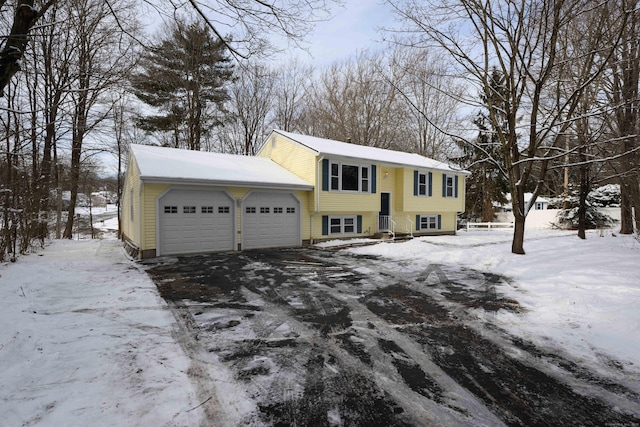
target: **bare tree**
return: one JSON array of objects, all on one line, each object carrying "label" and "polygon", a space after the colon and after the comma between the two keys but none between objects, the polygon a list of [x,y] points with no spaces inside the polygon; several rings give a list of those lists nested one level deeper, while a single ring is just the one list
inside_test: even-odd
[{"label": "bare tree", "polygon": [[230,117],[224,127],[219,130],[219,138],[221,142],[223,151],[237,154],[254,155],[269,131],[267,127],[269,115],[272,111],[273,99],[273,90],[275,79],[274,73],[261,64],[251,63],[240,65],[237,79],[230,88],[231,99],[229,103]]},{"label": "bare tree", "polygon": [[314,120],[310,125],[313,135],[337,140],[350,141],[355,144],[373,146],[383,148],[399,148],[396,144],[401,140],[400,135],[402,125],[398,118],[400,113],[397,92],[379,71],[376,64],[383,61],[382,55],[361,52],[352,59],[341,63],[335,63],[322,73],[315,83],[310,99],[308,115]]},{"label": "bare tree", "polygon": [[[87,135],[109,116],[111,107],[108,103],[109,97],[105,97],[106,93],[125,78],[132,66],[133,46],[128,38],[113,24],[114,13],[119,12],[119,22],[121,26],[131,7],[125,0],[109,4],[96,0],[79,0],[68,8],[69,23],[73,26],[77,43],[74,64],[76,78],[72,84],[71,92],[73,101],[70,180],[71,197],[68,215],[63,237],[72,238],[76,202],[80,180],[81,161],[83,154],[83,145]],[[129,22],[135,25],[134,21]]]},{"label": "bare tree", "polygon": [[633,213],[635,207],[635,229],[640,233],[640,217],[637,213],[640,209],[640,156],[637,152],[640,148],[639,138],[640,126],[639,87],[640,77],[640,15],[638,0],[622,0],[609,2],[611,16],[617,16],[628,11],[628,18],[625,23],[621,42],[611,62],[611,73],[607,75],[609,83],[608,93],[610,101],[612,114],[607,122],[611,127],[612,137],[618,141],[617,146],[616,158],[612,163],[621,187],[621,234],[632,234],[634,230],[634,222]]},{"label": "bare tree", "polygon": [[[583,92],[604,70],[606,61],[616,43],[616,37],[610,34],[610,23],[606,18],[606,5],[593,1],[580,2],[557,0],[542,0],[531,2],[481,2],[473,0],[455,0],[429,1],[417,6],[414,1],[387,0],[399,13],[412,37],[410,41],[416,47],[435,46],[444,50],[453,61],[458,75],[466,80],[468,85],[479,89],[488,100],[497,99],[492,95],[491,71],[494,66],[506,77],[505,93],[497,104],[489,105],[489,120],[492,131],[496,133],[504,153],[505,173],[509,181],[515,225],[512,247],[512,253],[524,254],[524,229],[526,216],[543,188],[549,162],[556,157],[563,148],[560,143],[575,117],[577,105]],[[573,52],[558,50],[558,41],[565,36],[570,23],[585,19],[590,19],[589,37],[585,37],[586,48]],[[564,82],[562,78],[562,65],[570,61],[581,71],[574,78]],[[565,85],[562,97],[553,96],[559,84]],[[528,191],[533,192],[532,198],[525,204],[524,194]],[[466,143],[473,144],[473,139],[467,139]],[[506,126],[501,125],[504,117]]]},{"label": "bare tree", "polygon": [[405,151],[414,152],[437,160],[446,161],[452,156],[455,146],[451,133],[457,128],[459,110],[461,105],[462,87],[448,72],[445,59],[440,55],[425,49],[418,50],[402,47],[392,50],[389,67],[391,75],[380,70],[383,74],[388,75],[387,80],[397,90],[404,105],[403,114],[396,118],[402,122],[404,144],[401,148]]},{"label": "bare tree", "polygon": [[273,124],[275,128],[290,132],[303,132],[304,112],[305,112],[313,73],[313,67],[301,65],[297,60],[293,60],[285,65],[277,74],[273,91],[274,105],[274,113]]},{"label": "bare tree", "polygon": [[[15,13],[12,26],[8,35],[0,51],[0,96],[4,96],[4,90],[11,79],[21,68],[21,62],[28,44],[28,35],[30,31],[36,23],[46,12],[56,0],[49,0],[36,5],[34,0],[19,0],[15,8]],[[0,9],[6,4],[4,0],[0,2]]]}]

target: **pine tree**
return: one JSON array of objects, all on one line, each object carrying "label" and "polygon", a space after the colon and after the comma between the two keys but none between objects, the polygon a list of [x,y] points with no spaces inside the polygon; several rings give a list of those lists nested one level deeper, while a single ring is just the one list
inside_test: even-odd
[{"label": "pine tree", "polygon": [[[508,182],[504,170],[504,156],[501,150],[501,146],[496,134],[490,127],[486,112],[479,112],[473,123],[479,128],[478,136],[474,144],[460,144],[464,154],[456,160],[472,173],[467,179],[465,216],[470,219],[479,219],[483,222],[493,221],[495,214],[495,204],[503,204],[507,202],[506,195],[509,190]],[[494,68],[491,78],[494,93],[497,98],[504,89],[504,77]],[[489,104],[483,95],[482,100],[485,105],[500,105],[496,98]]]},{"label": "pine tree", "polygon": [[[200,150],[202,137],[214,127],[221,124],[220,113],[224,111],[224,102],[229,98],[225,86],[233,77],[233,67],[227,54],[226,44],[213,37],[208,27],[193,23],[189,24],[179,22],[169,29],[168,35],[155,46],[151,47],[141,60],[142,71],[132,77],[132,85],[136,96],[145,103],[157,109],[161,114],[152,114],[139,118],[138,125],[145,130],[167,132],[171,135],[171,145],[175,147],[183,147],[193,150]],[[214,107],[216,111],[210,111],[210,107]]]}]

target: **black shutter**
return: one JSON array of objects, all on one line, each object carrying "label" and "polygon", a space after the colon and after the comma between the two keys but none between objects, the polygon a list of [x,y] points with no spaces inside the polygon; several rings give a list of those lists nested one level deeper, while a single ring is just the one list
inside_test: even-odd
[{"label": "black shutter", "polygon": [[371,168],[371,193],[375,194],[377,190],[376,179],[377,181],[377,169],[376,165],[372,165]]},{"label": "black shutter", "polygon": [[414,196],[417,196],[418,194],[419,177],[419,173],[418,171],[414,171]]},{"label": "black shutter", "polygon": [[323,159],[322,164],[322,190],[324,191],[328,191],[329,189],[329,160],[327,159]]},{"label": "black shutter", "polygon": [[322,235],[329,235],[329,217],[325,215],[326,216],[322,216]]}]

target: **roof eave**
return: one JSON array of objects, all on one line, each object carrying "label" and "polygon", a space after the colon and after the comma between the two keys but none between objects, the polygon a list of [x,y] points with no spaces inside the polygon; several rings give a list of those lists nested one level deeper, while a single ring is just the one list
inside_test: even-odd
[{"label": "roof eave", "polygon": [[174,178],[147,176],[140,176],[141,181],[145,183],[164,184],[192,185],[205,186],[230,187],[261,189],[284,190],[290,190],[312,191],[315,186],[308,184],[276,183],[260,182],[238,181],[214,180],[209,180],[182,178]]}]

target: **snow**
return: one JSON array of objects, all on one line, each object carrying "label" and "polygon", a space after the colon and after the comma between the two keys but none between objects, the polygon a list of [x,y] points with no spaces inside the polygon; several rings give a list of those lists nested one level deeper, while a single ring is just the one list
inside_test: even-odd
[{"label": "snow", "polygon": [[348,143],[305,135],[298,134],[287,132],[280,130],[274,130],[275,133],[282,135],[307,147],[322,156],[332,156],[352,158],[361,161],[372,161],[387,164],[406,166],[451,172],[469,174],[469,172],[451,168],[449,165],[414,153],[410,153]]},{"label": "snow", "polygon": [[124,255],[120,243],[114,239],[101,240],[55,241],[40,253],[19,257],[15,264],[1,264],[0,269],[0,293],[4,308],[0,312],[0,384],[0,404],[1,424],[6,426],[37,425],[43,426],[134,425],[178,426],[199,424],[202,419],[193,387],[186,373],[190,362],[174,339],[174,319],[149,277]]},{"label": "snow", "polygon": [[171,148],[131,144],[131,151],[139,168],[142,180],[152,182],[164,182],[169,181],[191,183],[195,182],[224,185],[250,186],[260,188],[280,188],[310,190],[314,187],[268,158],[215,153]]},{"label": "snow", "polygon": [[[39,253],[19,257],[17,262],[0,264],[0,297],[4,304],[0,314],[0,385],[0,424],[10,426],[30,425],[43,426],[129,425],[179,426],[202,425],[205,419],[197,386],[186,372],[197,370],[176,340],[179,333],[174,318],[144,270],[124,254],[119,241],[109,238],[101,240],[55,241]],[[520,303],[527,310],[521,314],[501,310],[490,313],[478,309],[473,313],[481,320],[484,315],[514,335],[523,337],[540,347],[567,352],[587,366],[606,375],[611,364],[623,364],[627,373],[640,371],[640,262],[640,241],[630,236],[614,235],[611,230],[589,232],[585,241],[578,239],[574,232],[532,228],[526,230],[525,256],[510,254],[511,230],[461,232],[456,236],[430,236],[399,243],[384,242],[345,250],[351,253],[376,256],[397,261],[408,274],[424,272],[430,265],[458,265],[509,277],[497,285],[497,292]],[[217,399],[236,421],[253,410],[254,401],[234,383],[232,374],[219,362],[213,364]],[[203,313],[200,321],[214,325],[237,319],[237,312],[231,311],[208,317]],[[295,336],[301,325],[283,322],[274,329],[274,337]],[[271,367],[273,361],[266,357],[255,357],[246,369]],[[328,421],[340,426],[340,413],[328,407]],[[114,219],[105,219],[103,228],[112,230],[118,227]],[[247,300],[258,306],[266,304],[256,296]],[[363,274],[378,274],[368,266],[360,267]],[[268,264],[254,263],[249,269],[269,268]],[[239,336],[251,337],[248,327]],[[326,242],[332,248],[337,242]],[[222,330],[221,334],[238,332]]]},{"label": "snow", "polygon": [[[515,314],[501,310],[491,315],[493,320],[516,336],[524,337],[543,347],[550,346],[580,357],[596,369],[603,363],[614,360],[631,366],[631,370],[640,371],[640,261],[640,241],[632,236],[615,235],[610,229],[601,236],[600,230],[588,232],[586,240],[578,239],[576,232],[528,228],[525,237],[526,256],[510,253],[512,230],[473,231],[461,232],[456,236],[421,237],[404,243],[391,243],[348,249],[351,253],[377,256],[402,262],[406,269],[422,271],[431,264],[457,265],[506,276],[511,280],[500,283],[496,290],[507,298],[514,299],[527,309],[525,313]],[[478,311],[477,316],[487,315]]]}]

